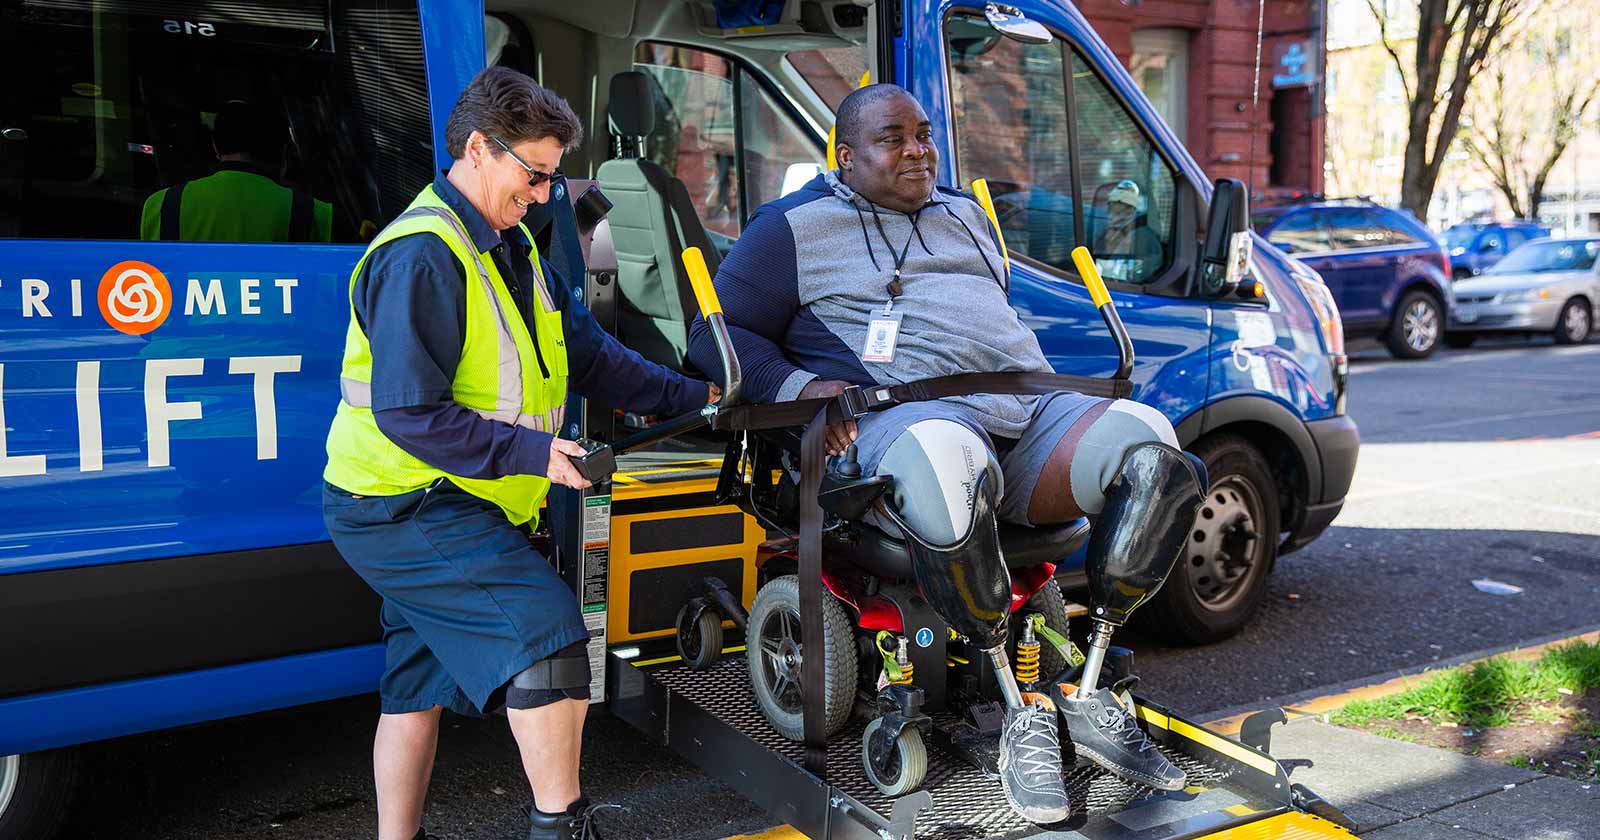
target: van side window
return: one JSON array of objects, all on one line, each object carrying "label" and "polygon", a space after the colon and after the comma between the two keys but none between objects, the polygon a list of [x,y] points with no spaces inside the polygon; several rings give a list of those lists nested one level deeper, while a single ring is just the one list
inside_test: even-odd
[{"label": "van side window", "polygon": [[0,52],[21,82],[0,87],[0,119],[8,133],[0,142],[0,238],[284,242],[357,242],[370,238],[432,178],[431,131],[416,0],[345,0],[280,3],[270,10],[219,9],[207,0],[180,0],[159,4],[0,4]]},{"label": "van side window", "polygon": [[[1064,272],[1075,274],[1069,254],[1077,244],[1087,244],[1107,281],[1131,284],[1150,283],[1172,264],[1176,176],[1108,87],[1063,40],[1046,45],[1025,45],[1006,39],[982,22],[959,16],[950,19],[946,31],[958,179],[964,189],[976,178],[988,178],[1008,249]],[[1075,140],[1079,157],[1074,163],[1069,138]]]},{"label": "van side window", "polygon": [[661,96],[656,108],[655,131],[645,142],[645,154],[683,182],[706,230],[729,241],[737,239],[748,216],[763,203],[779,197],[803,169],[807,181],[824,159],[817,140],[790,116],[752,74],[725,56],[694,48],[646,42],[636,48],[634,69],[650,74],[658,82]]},{"label": "van side window", "polygon": [[1322,252],[1330,249],[1327,232],[1319,221],[1318,214],[1311,212],[1299,212],[1290,214],[1267,234],[1268,241],[1289,253]]}]

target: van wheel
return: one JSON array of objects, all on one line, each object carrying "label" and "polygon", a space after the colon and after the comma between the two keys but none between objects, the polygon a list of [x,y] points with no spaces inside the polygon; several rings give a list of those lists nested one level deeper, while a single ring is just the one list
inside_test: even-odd
[{"label": "van wheel", "polygon": [[1573,298],[1564,305],[1556,324],[1554,335],[1555,341],[1560,344],[1581,344],[1587,340],[1592,330],[1592,314],[1588,303],[1581,298]]},{"label": "van wheel", "polygon": [[70,748],[22,755],[0,756],[0,840],[48,840],[56,836],[65,819],[75,789],[78,772],[78,754]]},{"label": "van wheel", "polygon": [[1394,358],[1419,359],[1429,357],[1437,347],[1444,325],[1440,304],[1434,296],[1419,290],[1406,293],[1396,308],[1392,323],[1385,340],[1387,346]]},{"label": "van wheel", "polygon": [[799,584],[797,576],[787,575],[773,579],[760,588],[753,603],[747,627],[746,654],[753,693],[765,717],[779,734],[792,741],[804,740],[802,693],[803,656],[818,655],[824,657],[825,734],[831,738],[849,719],[857,688],[857,660],[852,628],[844,607],[831,593],[822,593],[822,623],[824,639],[817,643],[802,638]]},{"label": "van wheel", "polygon": [[1239,436],[1224,434],[1203,439],[1190,449],[1205,462],[1211,483],[1181,555],[1149,611],[1152,628],[1172,642],[1183,644],[1209,644],[1234,635],[1246,625],[1266,595],[1268,574],[1277,552],[1280,517],[1277,485],[1263,457],[1253,445]]}]

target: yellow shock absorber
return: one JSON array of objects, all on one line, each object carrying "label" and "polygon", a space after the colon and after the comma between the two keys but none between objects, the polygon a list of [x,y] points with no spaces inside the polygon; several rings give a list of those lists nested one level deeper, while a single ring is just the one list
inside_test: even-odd
[{"label": "yellow shock absorber", "polygon": [[906,639],[889,631],[880,631],[876,637],[876,646],[884,661],[884,678],[888,684],[901,685],[911,685],[914,678],[914,668],[908,657]]},{"label": "yellow shock absorber", "polygon": [[1017,643],[1014,667],[1015,678],[1019,684],[1030,687],[1038,682],[1040,675],[1040,664],[1041,646],[1035,634],[1035,616],[1030,615],[1024,623],[1022,633]]}]

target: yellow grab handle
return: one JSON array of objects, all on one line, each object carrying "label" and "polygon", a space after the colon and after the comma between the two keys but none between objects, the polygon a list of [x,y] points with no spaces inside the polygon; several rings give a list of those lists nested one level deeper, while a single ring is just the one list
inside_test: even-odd
[{"label": "yellow grab handle", "polygon": [[698,247],[689,247],[683,251],[682,256],[701,314],[709,319],[711,315],[721,313],[722,309],[701,251]]},{"label": "yellow grab handle", "polygon": [[999,243],[1000,250],[1008,275],[1009,273],[1009,258],[990,191],[986,179],[979,178],[974,180],[971,186],[992,225]]},{"label": "yellow grab handle", "polygon": [[1093,302],[1097,309],[1111,302],[1111,298],[1099,271],[1088,249],[1082,246],[1078,246],[1072,250],[1071,254],[1073,261],[1090,293]]}]

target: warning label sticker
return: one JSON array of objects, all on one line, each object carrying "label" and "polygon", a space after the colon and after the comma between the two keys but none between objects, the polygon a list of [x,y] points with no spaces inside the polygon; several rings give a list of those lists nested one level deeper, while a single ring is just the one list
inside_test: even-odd
[{"label": "warning label sticker", "polygon": [[604,547],[609,545],[610,514],[611,496],[607,495],[590,496],[584,500],[583,521],[583,540],[585,548]]},{"label": "warning label sticker", "polygon": [[598,703],[604,701],[606,649],[606,613],[603,609],[598,612],[586,612],[584,620],[589,636],[587,651],[591,671],[590,704]]}]

